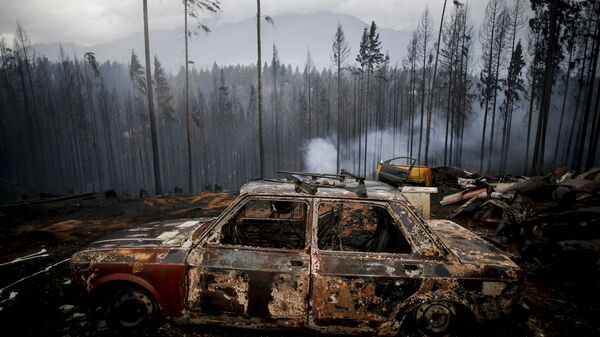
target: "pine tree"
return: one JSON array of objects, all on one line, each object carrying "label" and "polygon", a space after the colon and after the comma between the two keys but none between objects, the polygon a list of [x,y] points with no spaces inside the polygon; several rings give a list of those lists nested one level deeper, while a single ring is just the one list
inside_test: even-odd
[{"label": "pine tree", "polygon": [[273,52],[271,66],[271,70],[273,81],[273,90],[271,94],[271,99],[272,115],[274,120],[274,124],[275,128],[273,132],[274,136],[275,148],[275,156],[274,156],[276,165],[280,164],[279,125],[280,117],[278,111],[278,100],[277,81],[281,75],[282,67],[278,56],[278,52],[275,44],[273,44]]},{"label": "pine tree", "polygon": [[375,21],[372,21],[370,28],[365,27],[363,31],[359,52],[356,59],[365,73],[367,78],[362,110],[365,114],[364,121],[364,135],[365,139],[364,146],[364,151],[363,174],[367,176],[368,148],[368,135],[370,124],[370,108],[369,103],[370,85],[370,81],[373,70],[378,68],[385,59],[384,55],[381,51],[381,43]]},{"label": "pine tree", "polygon": [[503,130],[500,165],[499,170],[501,172],[506,172],[510,142],[512,123],[512,116],[516,105],[520,101],[522,96],[526,91],[524,81],[521,76],[525,63],[522,50],[521,42],[519,40],[512,54],[508,70],[507,77],[503,82],[503,86],[505,87],[504,94],[505,98],[500,108],[501,113],[504,117]]},{"label": "pine tree", "polygon": [[142,95],[146,95],[147,86],[145,77],[144,68],[141,64],[138,57],[132,49],[131,55],[130,68],[129,76],[132,82],[134,93],[137,89]]},{"label": "pine tree", "polygon": [[171,95],[167,77],[165,71],[157,57],[155,55],[154,64],[154,80],[156,87],[157,104],[160,115],[161,114],[168,120],[174,121],[178,119],[174,115],[175,112],[172,101],[174,97]]}]

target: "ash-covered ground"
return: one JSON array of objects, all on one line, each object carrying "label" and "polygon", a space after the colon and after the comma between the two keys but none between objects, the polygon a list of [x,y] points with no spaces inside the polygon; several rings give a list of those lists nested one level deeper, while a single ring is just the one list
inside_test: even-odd
[{"label": "ash-covered ground", "polygon": [[[216,216],[235,198],[235,194],[206,192],[191,196],[182,195],[144,199],[124,200],[97,195],[60,201],[4,205],[0,209],[0,323],[2,336],[112,336],[106,324],[86,311],[80,300],[64,291],[70,282],[67,259],[77,250],[111,232],[158,220]],[[509,251],[523,268],[529,272],[524,290],[524,305],[508,320],[467,328],[463,334],[475,336],[599,336],[600,332],[597,280],[589,278],[584,269],[579,270],[575,261],[570,265],[545,265],[535,258],[517,257]],[[201,327],[186,326],[177,327],[165,322],[155,336],[226,336],[239,335],[262,336],[296,336],[313,334],[306,331],[296,332],[280,332],[246,331],[209,326]],[[479,228],[464,224],[480,234],[487,236],[486,228]],[[436,214],[444,214],[443,209]]]}]

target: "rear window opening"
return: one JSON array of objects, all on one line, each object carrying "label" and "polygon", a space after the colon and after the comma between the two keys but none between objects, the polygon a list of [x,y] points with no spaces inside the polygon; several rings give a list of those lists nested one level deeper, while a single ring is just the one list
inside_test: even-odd
[{"label": "rear window opening", "polygon": [[379,206],[365,203],[331,202],[320,204],[318,209],[319,213],[318,226],[318,248],[322,250],[363,252],[394,253],[407,254],[412,252],[411,247],[395,221],[386,208]]},{"label": "rear window opening", "polygon": [[307,207],[307,203],[276,200],[250,200],[221,228],[220,244],[268,248],[291,249],[301,249],[305,246]]}]

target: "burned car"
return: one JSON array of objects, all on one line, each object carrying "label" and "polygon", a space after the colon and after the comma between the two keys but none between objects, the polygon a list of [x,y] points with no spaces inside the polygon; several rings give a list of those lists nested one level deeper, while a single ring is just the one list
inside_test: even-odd
[{"label": "burned car", "polygon": [[[381,161],[377,166],[375,176],[375,180],[381,181],[396,187],[401,187],[408,184],[411,185],[417,185],[429,187],[432,186],[433,179],[431,167],[416,165],[417,160],[410,157],[397,157],[383,161]],[[400,163],[401,160],[406,160],[405,164]]]},{"label": "burned car", "polygon": [[122,333],[147,332],[162,316],[181,324],[209,324],[262,329],[306,328],[325,333],[364,333],[394,336],[406,323],[428,334],[439,334],[453,328],[460,319],[490,320],[508,315],[519,298],[524,274],[510,259],[492,245],[456,224],[445,220],[423,221],[397,189],[383,183],[342,174],[317,176],[305,179],[293,174],[285,180],[263,180],[250,182],[242,187],[238,198],[217,218],[191,220],[169,223],[153,223],[121,232],[94,243],[71,257],[72,283],[81,288],[105,315],[108,325]]}]

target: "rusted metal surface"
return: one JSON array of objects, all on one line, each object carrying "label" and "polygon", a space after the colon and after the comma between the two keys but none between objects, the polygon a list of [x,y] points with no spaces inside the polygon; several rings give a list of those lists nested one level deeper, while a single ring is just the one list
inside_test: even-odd
[{"label": "rusted metal surface", "polygon": [[428,226],[415,216],[414,210],[394,202],[393,206],[405,227],[407,238],[414,248],[412,254],[402,254],[320,251],[313,246],[313,269],[311,273],[312,291],[312,303],[308,325],[323,332],[348,333],[364,332],[385,335],[393,335],[397,333],[404,319],[411,316],[413,311],[421,304],[437,301],[446,301],[469,309],[477,320],[495,319],[508,314],[517,300],[522,276],[517,266],[491,245],[459,226],[449,221],[430,221]]},{"label": "rusted metal surface", "polygon": [[130,247],[146,247],[167,246],[176,247],[191,243],[190,236],[193,232],[207,225],[211,218],[199,218],[195,219],[164,223],[156,222],[146,224],[146,225],[117,232],[107,236],[91,244],[89,248],[116,248],[125,246]]},{"label": "rusted metal surface", "polygon": [[227,247],[213,244],[192,251],[188,260],[190,267],[188,274],[189,280],[188,302],[189,306],[189,317],[192,322],[218,322],[227,323],[239,318],[239,324],[251,327],[283,327],[302,326],[306,317],[309,288],[309,274],[310,258],[308,254],[302,251],[283,250],[266,251],[249,247]]},{"label": "rusted metal surface", "polygon": [[[359,198],[356,194],[349,189],[357,189],[359,184],[358,182],[348,180],[342,184],[337,183],[337,186],[344,186],[344,188],[333,188],[335,182],[324,178],[323,181],[328,181],[332,186],[332,188],[319,188],[314,197],[328,197],[337,198],[360,199],[366,200],[368,199],[390,201],[395,201],[406,202],[406,198],[396,189],[383,183],[375,181],[364,181],[367,192],[368,198]],[[246,184],[241,188],[241,195],[254,195],[277,196],[307,197],[307,194],[295,191],[295,185],[292,183],[269,181],[254,181]]]},{"label": "rusted metal surface", "polygon": [[513,262],[500,250],[471,232],[451,221],[445,220],[430,220],[426,222],[438,235],[441,240],[458,258],[462,263],[467,264],[490,265],[518,269],[518,266]]},{"label": "rusted metal surface", "polygon": [[181,316],[184,311],[184,304],[183,283],[185,272],[185,259],[193,241],[194,236],[198,236],[206,229],[206,225],[211,219],[203,218],[194,220],[164,223],[151,223],[144,226],[115,233],[93,243],[85,250],[74,254],[71,260],[72,280],[75,285],[80,285],[87,293],[92,294],[99,288],[112,282],[121,281],[131,282],[148,290],[156,299],[165,315]]},{"label": "rusted metal surface", "polygon": [[[500,251],[467,230],[449,221],[423,221],[399,191],[381,183],[365,182],[368,198],[360,198],[347,188],[321,188],[313,195],[297,192],[292,183],[274,182],[252,182],[242,188],[241,196],[216,219],[199,219],[168,224],[153,224],[99,241],[86,250],[74,255],[72,260],[73,280],[90,292],[109,281],[129,281],[145,288],[157,299],[163,313],[180,323],[211,323],[252,328],[273,329],[304,327],[323,332],[394,335],[408,319],[414,318],[418,309],[422,316],[430,315],[425,304],[446,303],[445,308],[465,308],[479,321],[507,316],[518,299],[523,277],[522,271]],[[320,237],[319,224],[327,220],[348,237],[340,245],[322,246]],[[246,208],[258,199],[266,206],[249,213]],[[353,249],[348,249],[351,237],[359,234],[363,237]],[[388,241],[398,245],[401,237],[408,250],[394,250]],[[273,223],[281,224],[281,233],[274,230]],[[302,207],[282,207],[294,202]],[[337,207],[346,203],[355,205],[351,208]],[[270,229],[261,233],[261,225]]]},{"label": "rusted metal surface", "polygon": [[399,322],[396,318],[401,304],[419,289],[421,281],[410,276],[423,272],[420,266],[414,261],[403,261],[379,254],[364,254],[353,252],[344,253],[324,251],[313,253],[312,292],[312,305],[309,325],[324,332],[341,332],[346,333],[375,331],[379,333],[392,333],[400,327]]},{"label": "rusted metal surface", "polygon": [[165,315],[181,315],[184,308],[182,287],[185,271],[184,261],[187,250],[172,248],[120,248],[118,249],[89,251],[75,254],[71,260],[72,278],[73,284],[79,285],[86,290],[88,294],[93,294],[103,286],[118,281],[126,281],[148,290],[156,299]]}]

